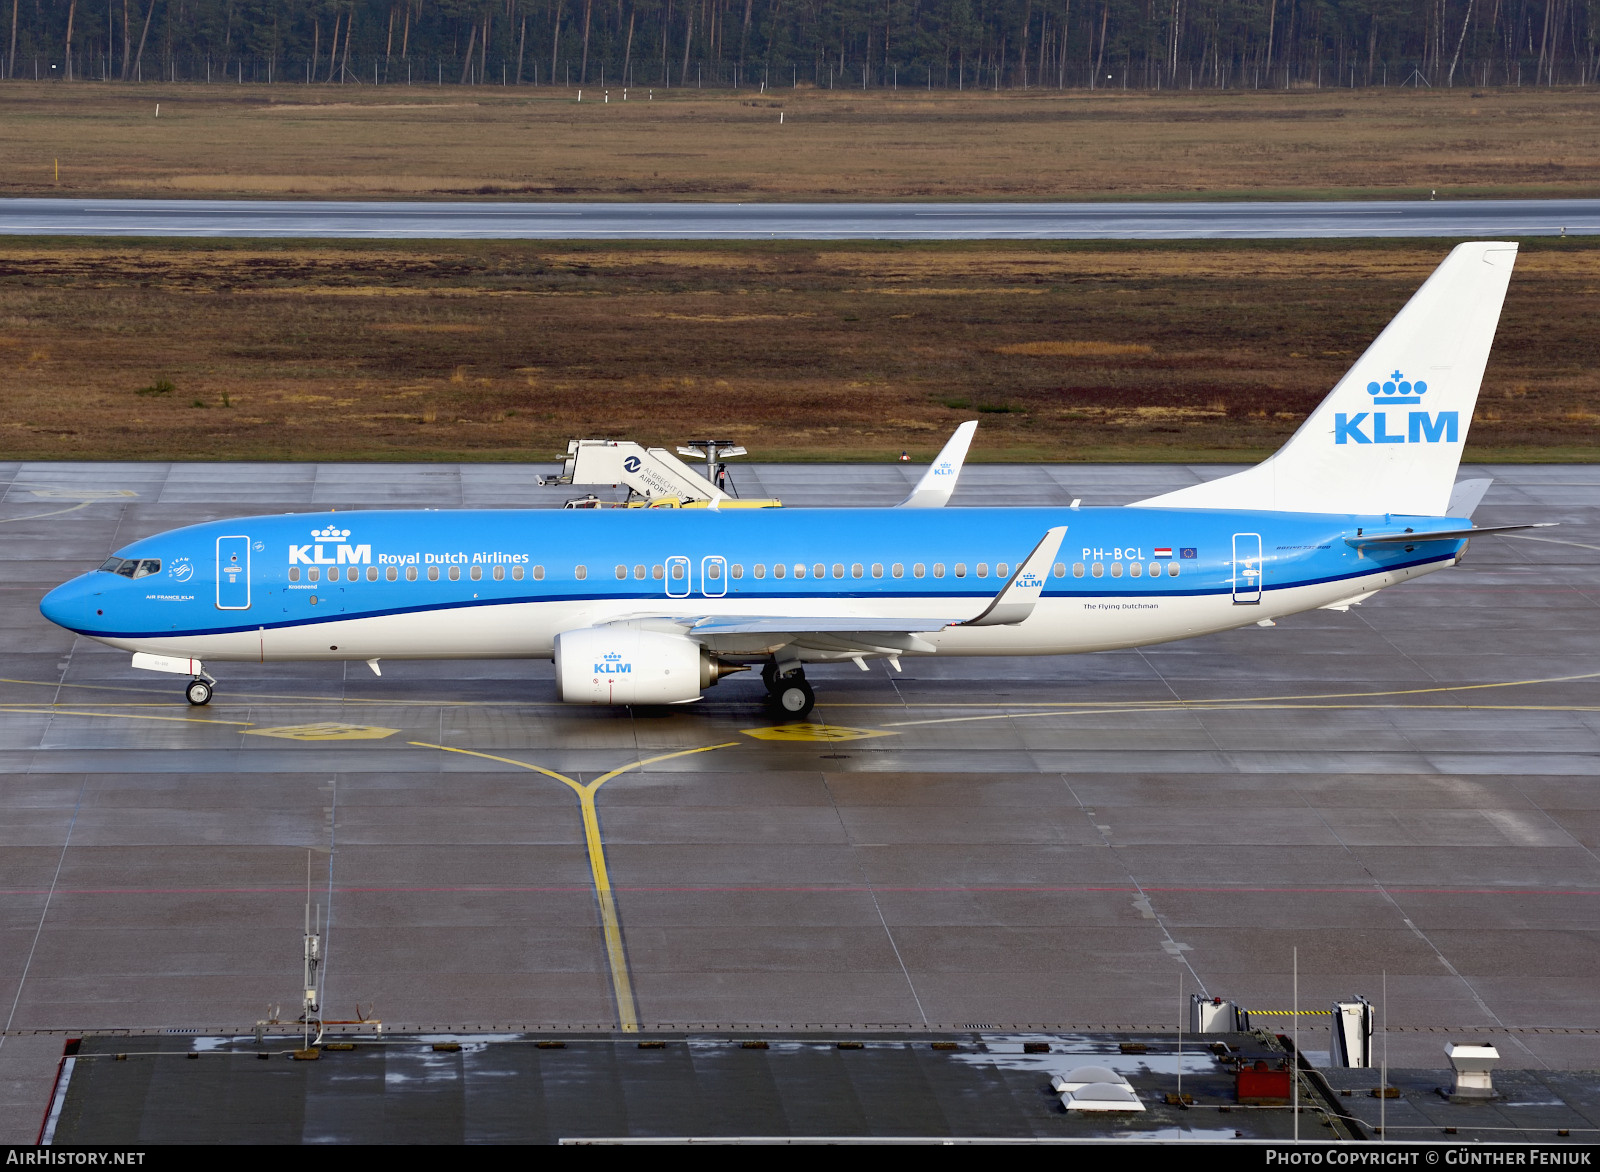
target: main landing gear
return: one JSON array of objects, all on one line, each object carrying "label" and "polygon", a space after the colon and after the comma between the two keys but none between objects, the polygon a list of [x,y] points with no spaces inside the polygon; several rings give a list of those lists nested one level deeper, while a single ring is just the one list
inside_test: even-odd
[{"label": "main landing gear", "polygon": [[185,690],[187,701],[192,706],[202,706],[209,703],[214,693],[214,684],[205,679],[195,678],[190,681]]},{"label": "main landing gear", "polygon": [[773,708],[780,714],[796,719],[802,719],[812,711],[816,701],[815,693],[805,677],[803,668],[797,667],[780,674],[775,664],[769,662],[763,667],[762,674]]}]

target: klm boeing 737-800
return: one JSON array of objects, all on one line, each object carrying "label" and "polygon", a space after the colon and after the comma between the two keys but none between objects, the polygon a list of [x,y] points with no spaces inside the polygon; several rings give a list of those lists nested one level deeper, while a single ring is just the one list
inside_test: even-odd
[{"label": "klm boeing 737-800", "polygon": [[203,664],[216,661],[358,660],[453,658],[554,658],[558,697],[575,704],[667,704],[694,701],[722,675],[758,665],[779,710],[799,717],[815,703],[805,664],[923,656],[1049,655],[1128,647],[1217,632],[1316,608],[1344,609],[1379,590],[1455,564],[1476,533],[1469,517],[1487,482],[1454,482],[1517,249],[1511,242],[1459,245],[1279,452],[1255,468],[1121,508],[941,508],[956,468],[941,461],[900,509],[386,511],[258,517],[199,524],[136,541],[44,597],[43,615],[73,632],[134,653],[134,666],[189,675],[189,702],[207,703],[216,683]]}]

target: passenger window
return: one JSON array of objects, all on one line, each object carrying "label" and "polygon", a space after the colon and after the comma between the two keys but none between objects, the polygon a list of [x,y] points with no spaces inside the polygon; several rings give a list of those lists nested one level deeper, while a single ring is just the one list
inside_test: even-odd
[{"label": "passenger window", "polygon": [[379,577],[379,569],[375,566],[369,566],[366,572],[366,577],[368,581],[377,581]]},{"label": "passenger window", "polygon": [[636,564],[633,568],[633,577],[637,580],[644,580],[647,575],[646,567],[642,564]]},{"label": "passenger window", "polygon": [[664,568],[660,565],[653,565],[651,572],[652,579],[659,581],[664,579]]},{"label": "passenger window", "polygon": [[832,569],[832,576],[836,579],[842,579],[844,576],[844,566],[840,563],[834,563]]},{"label": "passenger window", "polygon": [[920,579],[925,577],[925,567],[923,563],[915,563],[912,572],[914,577]]},{"label": "passenger window", "polygon": [[781,563],[775,563],[773,567],[773,576],[778,579],[783,579],[787,571],[786,565]]},{"label": "passenger window", "polygon": [[450,581],[456,581],[460,580],[460,567],[453,565],[449,567],[448,576]]},{"label": "passenger window", "polygon": [[[826,568],[822,563],[813,564],[813,577],[820,579],[826,577]],[[842,566],[841,568],[841,577],[842,575]]]},{"label": "passenger window", "polygon": [[577,580],[585,580],[587,576],[587,567],[584,565],[579,565],[575,567],[574,576]]},{"label": "passenger window", "polygon": [[1143,568],[1141,563],[1135,562],[1129,565],[1129,572],[1130,576],[1137,578],[1142,576]]},{"label": "passenger window", "polygon": [[309,582],[318,582],[320,579],[320,571],[318,567],[313,567],[308,570],[307,577]]},{"label": "passenger window", "polygon": [[758,563],[753,566],[753,576],[757,579],[765,579],[766,569],[764,564]]},{"label": "passenger window", "polygon": [[1086,568],[1084,563],[1074,563],[1072,572],[1075,578],[1081,578],[1085,576]]},{"label": "passenger window", "polygon": [[884,575],[884,566],[880,563],[873,563],[871,567],[871,576],[875,579],[881,579]]},{"label": "passenger window", "polygon": [[1094,578],[1101,578],[1104,574],[1104,567],[1102,563],[1097,562],[1092,565],[1091,573]]},{"label": "passenger window", "polygon": [[713,561],[706,564],[704,572],[706,577],[713,580],[717,580],[721,578],[721,563]]},{"label": "passenger window", "polygon": [[797,563],[794,567],[794,577],[798,579],[803,579],[806,575],[806,569],[804,564]]},{"label": "passenger window", "polygon": [[439,566],[429,566],[427,572],[427,577],[429,581],[439,581]]},{"label": "passenger window", "polygon": [[545,568],[541,565],[535,565],[532,570],[532,576],[535,581],[542,581],[545,577]]},{"label": "passenger window", "polygon": [[1120,578],[1123,573],[1123,564],[1120,562],[1113,562],[1110,567],[1110,573],[1113,578]]},{"label": "passenger window", "polygon": [[618,564],[615,568],[615,577],[619,580],[626,580],[628,572],[626,565]]},{"label": "passenger window", "polygon": [[512,570],[512,578],[516,581],[522,581],[524,578],[524,567],[520,565],[515,565]]},{"label": "passenger window", "polygon": [[291,567],[288,572],[288,581],[293,582],[298,582],[300,579],[300,571],[298,567]]},{"label": "passenger window", "polygon": [[1152,577],[1159,577],[1161,574],[1161,564],[1157,562],[1152,562],[1149,567],[1149,575]]},{"label": "passenger window", "polygon": [[988,576],[988,563],[978,563],[975,568],[976,576],[982,578]]},{"label": "passenger window", "polygon": [[743,565],[737,563],[730,566],[730,576],[734,579],[742,579],[743,575]]},{"label": "passenger window", "polygon": [[1167,572],[1168,576],[1173,577],[1179,576],[1180,570],[1179,562],[1174,561],[1167,564]]},{"label": "passenger window", "polygon": [[1057,562],[1053,568],[1053,576],[1057,578],[1064,578],[1066,573],[1066,568],[1063,563]]},{"label": "passenger window", "polygon": [[685,575],[685,566],[680,562],[674,562],[671,567],[671,575],[674,581],[681,581]]},{"label": "passenger window", "polygon": [[904,568],[902,563],[893,563],[891,571],[892,577],[896,579],[904,578]]},{"label": "passenger window", "polygon": [[852,578],[859,579],[864,576],[864,566],[860,563],[854,563],[851,567],[851,574]]},{"label": "passenger window", "polygon": [[388,581],[393,582],[398,580],[398,568],[394,566],[388,566],[385,572],[385,576]]},{"label": "passenger window", "polygon": [[944,563],[935,563],[933,566],[933,577],[942,579],[945,576],[946,570]]},{"label": "passenger window", "polygon": [[954,567],[954,576],[958,578],[965,578],[967,571],[967,566],[963,563],[956,563]]},{"label": "passenger window", "polygon": [[469,576],[472,581],[480,581],[482,578],[482,571],[481,566],[475,565],[471,567]]},{"label": "passenger window", "polygon": [[996,575],[999,577],[1009,577],[1010,573],[1010,568],[1008,563],[999,563],[996,568]]},{"label": "passenger window", "polygon": [[493,567],[492,574],[493,580],[498,581],[503,581],[505,577],[505,568],[501,565],[497,565]]},{"label": "passenger window", "polygon": [[408,566],[406,569],[406,581],[416,581],[418,576],[417,566]]}]

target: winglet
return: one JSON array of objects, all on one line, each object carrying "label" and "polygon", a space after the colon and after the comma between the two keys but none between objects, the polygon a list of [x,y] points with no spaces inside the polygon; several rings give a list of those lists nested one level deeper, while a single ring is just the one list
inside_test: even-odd
[{"label": "winglet", "polygon": [[1042,594],[1054,560],[1067,531],[1067,526],[1051,528],[1004,587],[980,615],[962,624],[966,626],[984,626],[1020,623],[1029,617]]},{"label": "winglet", "polygon": [[1450,517],[1471,517],[1493,483],[1491,478],[1460,481],[1454,485],[1444,515]]},{"label": "winglet", "polygon": [[952,496],[978,423],[973,420],[961,424],[924,474],[912,492],[898,507],[909,508],[933,508],[945,506]]}]

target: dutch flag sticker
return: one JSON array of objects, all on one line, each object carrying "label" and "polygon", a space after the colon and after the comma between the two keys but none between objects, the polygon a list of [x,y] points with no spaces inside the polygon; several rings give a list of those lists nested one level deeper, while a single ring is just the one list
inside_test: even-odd
[{"label": "dutch flag sticker", "polygon": [[1170,559],[1173,555],[1172,547],[1159,547],[1154,549],[1153,556],[1158,559]]}]

